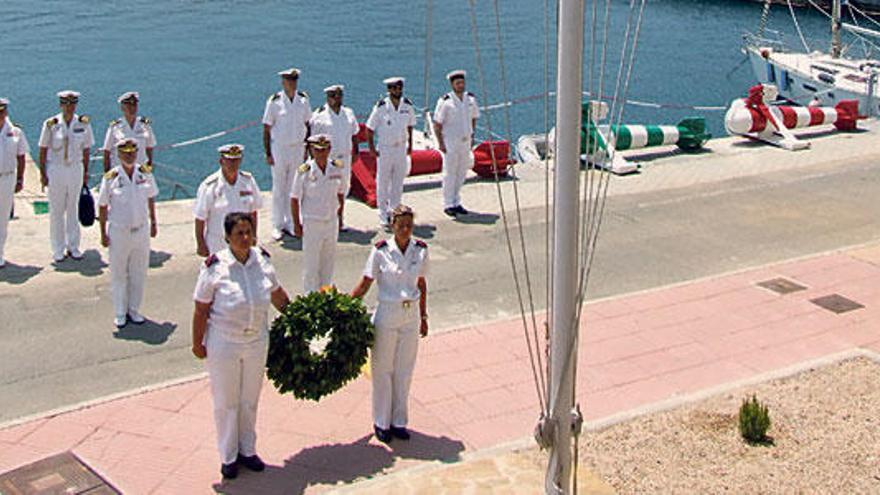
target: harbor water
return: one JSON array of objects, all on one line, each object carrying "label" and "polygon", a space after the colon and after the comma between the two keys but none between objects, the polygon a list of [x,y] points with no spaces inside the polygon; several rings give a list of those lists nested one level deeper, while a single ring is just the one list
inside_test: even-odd
[{"label": "harbor water", "polygon": [[[313,107],[323,102],[322,88],[334,82],[346,85],[346,102],[363,120],[384,90],[380,80],[393,74],[407,77],[406,93],[418,108],[433,103],[448,88],[443,74],[458,67],[469,71],[469,87],[484,105],[505,101],[499,55],[503,55],[508,99],[543,94],[546,80],[545,43],[550,43],[550,72],[555,66],[555,37],[545,37],[546,6],[554,3],[537,0],[498,1],[502,39],[496,39],[494,2],[469,0],[404,2],[387,0],[335,3],[269,0],[155,0],[148,2],[49,0],[7,0],[0,4],[0,18],[4,19],[0,94],[11,99],[10,117],[24,128],[35,152],[42,121],[57,111],[56,91],[69,88],[82,92],[78,112],[90,114],[99,147],[109,121],[120,116],[116,96],[129,89],[141,92],[141,113],[152,118],[159,141],[157,176],[166,199],[174,192],[177,197],[192,195],[199,181],[217,166],[215,148],[225,142],[242,142],[247,148],[244,167],[254,172],[263,190],[270,188],[270,173],[262,158],[260,119],[267,96],[279,89],[276,71],[292,66],[302,69],[300,88],[310,94]],[[623,121],[633,123],[673,123],[686,116],[704,115],[713,134],[722,134],[722,110],[693,110],[693,106],[725,107],[731,99],[744,95],[754,80],[741,52],[743,33],[757,29],[762,5],[745,0],[648,0],[628,97],[638,102],[660,103],[661,107],[627,105]],[[511,107],[484,112],[478,138],[486,137],[486,127],[505,137],[545,130],[545,99],[535,98]],[[607,57],[605,94],[613,93],[630,0],[613,0]],[[817,48],[826,49],[829,23],[818,11],[798,10],[802,30]],[[769,26],[781,30],[791,46],[799,46],[787,8],[778,6],[772,10]],[[431,28],[427,99],[425,91],[427,17]],[[230,130],[228,134],[171,149],[162,147]],[[474,12],[482,67],[478,67],[471,18]],[[600,10],[597,39],[602,42],[604,11]],[[587,0],[587,29],[591,29],[592,1]],[[550,11],[550,33],[555,32],[555,12]]]}]

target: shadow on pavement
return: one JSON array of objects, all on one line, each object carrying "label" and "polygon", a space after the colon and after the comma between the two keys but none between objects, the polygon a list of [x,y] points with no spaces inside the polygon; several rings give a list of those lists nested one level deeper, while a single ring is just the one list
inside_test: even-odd
[{"label": "shadow on pavement", "polygon": [[84,251],[82,260],[75,260],[69,257],[60,262],[52,262],[57,272],[71,273],[75,272],[88,277],[94,277],[103,274],[105,268],[109,265],[104,262],[98,250],[94,249]]},{"label": "shadow on pavement", "polygon": [[434,461],[453,462],[459,459],[464,447],[463,442],[445,437],[436,437],[412,432],[412,438],[407,442],[396,440],[391,443],[390,449],[370,441],[372,434],[348,444],[330,444],[307,448],[286,460],[284,466],[268,465],[263,473],[252,473],[242,468],[237,479],[215,484],[213,488],[218,493],[237,495],[301,494],[312,485],[326,485],[333,486],[339,483],[349,483],[378,475],[394,465],[395,458]]},{"label": "shadow on pavement", "polygon": [[480,224],[491,225],[496,223],[500,215],[488,213],[480,213],[472,211],[465,215],[459,215],[454,219],[457,223],[466,224]]},{"label": "shadow on pavement", "polygon": [[159,323],[149,319],[140,325],[129,323],[121,329],[117,329],[113,334],[114,338],[131,341],[139,341],[149,345],[161,345],[168,341],[169,337],[177,329],[177,324],[169,322]]},{"label": "shadow on pavement", "polygon": [[414,226],[413,231],[413,235],[418,238],[427,239],[431,239],[434,237],[434,233],[437,229],[436,226],[427,224],[420,224]]},{"label": "shadow on pavement", "polygon": [[43,268],[38,266],[28,265],[18,265],[10,262],[6,262],[5,267],[0,269],[0,282],[6,282],[10,284],[17,285],[23,284],[41,272]]},{"label": "shadow on pavement", "polygon": [[164,251],[155,251],[151,250],[149,257],[149,268],[158,268],[163,266],[165,262],[169,260],[172,256],[172,254]]},{"label": "shadow on pavement", "polygon": [[342,243],[345,242],[361,245],[368,245],[372,243],[373,239],[378,233],[375,229],[361,230],[352,227],[348,227],[345,231],[340,232],[338,238],[338,242]]},{"label": "shadow on pavement", "polygon": [[285,234],[282,240],[275,245],[279,245],[282,248],[286,250],[298,251],[302,251],[302,239],[297,237],[291,236]]}]

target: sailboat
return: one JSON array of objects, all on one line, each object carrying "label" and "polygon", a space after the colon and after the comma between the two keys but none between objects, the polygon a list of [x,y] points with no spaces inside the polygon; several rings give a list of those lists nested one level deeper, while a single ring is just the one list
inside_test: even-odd
[{"label": "sailboat", "polygon": [[880,116],[880,93],[877,82],[880,71],[880,60],[869,58],[851,58],[845,55],[841,37],[841,31],[847,31],[873,45],[869,38],[880,39],[880,31],[870,29],[841,21],[842,0],[833,0],[830,17],[831,25],[830,52],[814,51],[807,53],[789,50],[779,39],[771,39],[765,35],[765,25],[770,6],[770,0],[765,0],[761,26],[757,33],[746,35],[743,51],[748,57],[756,77],[760,83],[776,85],[780,97],[798,104],[807,105],[833,106],[842,100],[858,100],[861,115]]}]

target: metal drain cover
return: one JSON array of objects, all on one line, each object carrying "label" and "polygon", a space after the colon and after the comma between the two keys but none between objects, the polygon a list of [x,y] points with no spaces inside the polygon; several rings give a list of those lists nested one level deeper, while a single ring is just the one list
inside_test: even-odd
[{"label": "metal drain cover", "polygon": [[864,305],[837,294],[828,295],[809,301],[825,309],[838,314],[858,309],[864,308]]},{"label": "metal drain cover", "polygon": [[803,286],[785,278],[781,277],[760,282],[757,285],[763,288],[770,290],[779,294],[786,294],[803,290],[806,290],[807,287]]},{"label": "metal drain cover", "polygon": [[61,453],[5,473],[0,474],[0,494],[7,495],[68,495],[91,494],[122,495],[119,491],[109,484],[71,452]]}]

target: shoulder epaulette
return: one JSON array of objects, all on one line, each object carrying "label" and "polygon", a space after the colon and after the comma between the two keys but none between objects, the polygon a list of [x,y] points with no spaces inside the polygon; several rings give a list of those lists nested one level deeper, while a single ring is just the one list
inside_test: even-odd
[{"label": "shoulder epaulette", "polygon": [[269,96],[269,101],[275,101],[277,100],[281,97],[281,93],[280,92],[276,92]]},{"label": "shoulder epaulette", "polygon": [[343,167],[344,165],[342,161],[338,159],[333,159],[332,162],[333,166],[339,168]]},{"label": "shoulder epaulette", "polygon": [[263,256],[267,258],[270,258],[271,256],[269,252],[265,247],[261,246],[259,246],[260,251]]},{"label": "shoulder epaulette", "polygon": [[10,122],[12,126],[20,129],[23,127],[21,125],[15,122]]},{"label": "shoulder epaulette", "polygon": [[412,106],[413,105],[411,101],[406,97],[403,97],[403,101],[408,104]]},{"label": "shoulder epaulette", "polygon": [[150,125],[152,123],[151,119],[147,117],[141,116],[140,119],[141,122],[146,125]]},{"label": "shoulder epaulette", "polygon": [[219,259],[216,254],[211,254],[205,261],[205,267],[209,267],[215,264],[219,261]]},{"label": "shoulder epaulette", "polygon": [[46,120],[46,126],[49,127],[53,126],[57,124],[58,124],[58,119],[57,117],[53,117]]},{"label": "shoulder epaulette", "polygon": [[380,107],[386,104],[385,99],[384,97],[380,99],[376,104],[377,107]]},{"label": "shoulder epaulette", "polygon": [[147,174],[151,174],[152,172],[152,166],[151,166],[147,164],[141,164],[138,170],[142,173]]},{"label": "shoulder epaulette", "polygon": [[442,100],[449,100],[451,96],[449,95],[451,94],[447,93],[442,97]]},{"label": "shoulder epaulette", "polygon": [[103,177],[108,180],[112,180],[118,176],[118,170],[114,169],[111,169],[105,173]]},{"label": "shoulder epaulette", "polygon": [[415,244],[420,247],[424,249],[427,249],[428,246],[426,242],[420,239],[415,241]]},{"label": "shoulder epaulette", "polygon": [[219,180],[219,174],[212,174],[212,176],[210,176],[205,180],[205,184],[209,185],[215,183]]},{"label": "shoulder epaulette", "polygon": [[297,93],[300,97],[305,98],[309,98],[309,95],[304,91],[297,91]]},{"label": "shoulder epaulette", "polygon": [[377,249],[381,249],[387,246],[387,240],[381,240],[374,244]]},{"label": "shoulder epaulette", "polygon": [[471,92],[467,92],[467,95],[473,97],[475,97],[475,94]]},{"label": "shoulder epaulette", "polygon": [[250,172],[242,170],[239,171],[240,175],[241,175],[245,177],[252,177],[252,175]]},{"label": "shoulder epaulette", "polygon": [[304,163],[299,166],[298,170],[303,173],[308,171],[310,167],[311,166],[307,163]]},{"label": "shoulder epaulette", "polygon": [[326,105],[321,105],[323,106],[319,107],[316,113],[320,113],[325,111],[326,109]]},{"label": "shoulder epaulette", "polygon": [[115,119],[111,121],[109,125],[112,126],[120,125],[119,124],[123,121],[120,119]]},{"label": "shoulder epaulette", "polygon": [[90,117],[87,115],[80,115],[79,117],[79,121],[82,123],[87,124],[90,122]]}]

